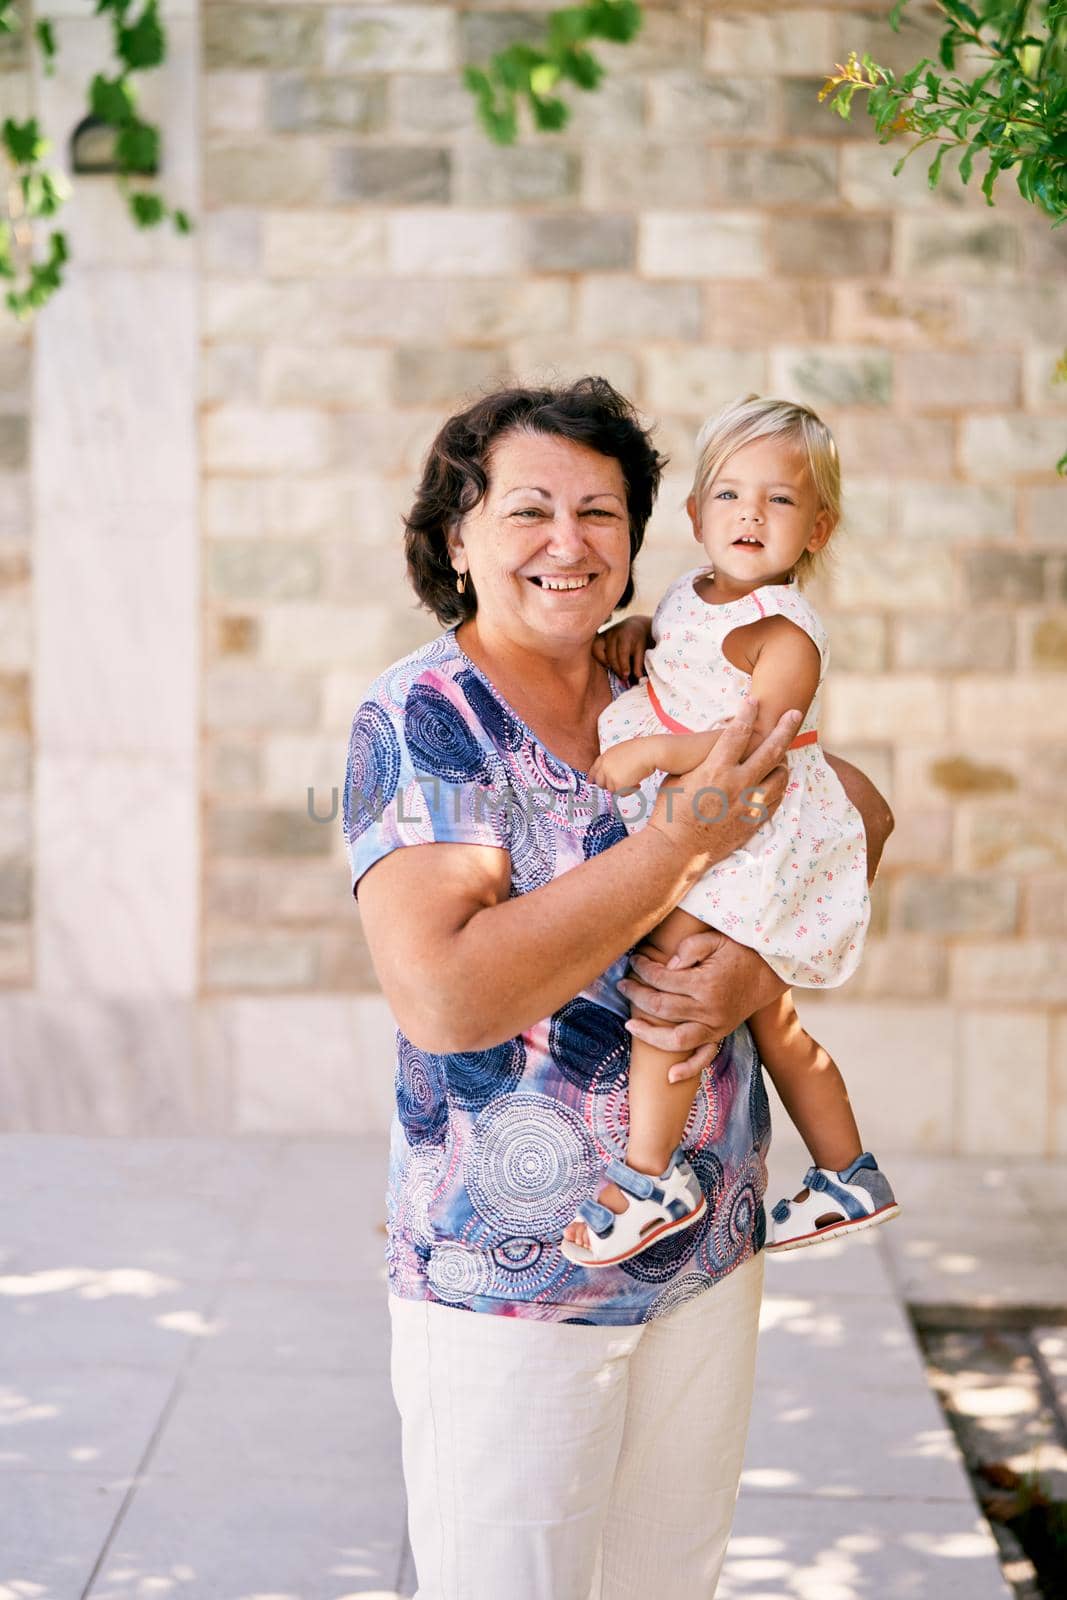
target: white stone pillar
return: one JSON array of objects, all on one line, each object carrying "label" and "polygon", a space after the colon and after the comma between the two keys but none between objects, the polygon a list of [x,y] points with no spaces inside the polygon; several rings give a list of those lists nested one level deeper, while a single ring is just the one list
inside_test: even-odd
[{"label": "white stone pillar", "polygon": [[[37,320],[32,455],[35,610],[34,715],[36,758],[34,991],[6,997],[0,1034],[14,1078],[5,1094],[14,1125],[151,1129],[160,1103],[188,1097],[178,1080],[197,1076],[195,1044],[199,930],[198,882],[199,570],[197,431],[198,313],[196,236],[182,239],[167,225],[145,233],[135,227],[111,177],[80,175],[61,218],[73,254],[64,285]],[[137,81],[140,106],[162,129],[162,187],[168,202],[198,214],[198,25],[195,0],[166,0],[168,60]],[[108,29],[83,0],[61,0],[48,11],[56,19],[57,71],[36,81],[38,116],[54,143],[53,164],[69,169],[70,134],[86,110],[86,91],[94,70],[106,69]],[[153,1103],[140,1118],[136,1105],[146,1093]]]}]

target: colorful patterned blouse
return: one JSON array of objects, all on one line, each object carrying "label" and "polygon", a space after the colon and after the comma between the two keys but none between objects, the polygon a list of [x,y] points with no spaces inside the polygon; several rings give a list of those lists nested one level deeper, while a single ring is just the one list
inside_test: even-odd
[{"label": "colorful patterned blouse", "polygon": [[[478,1053],[433,1054],[416,1048],[398,1030],[388,1192],[386,1256],[391,1293],[481,1312],[553,1321],[627,1325],[650,1320],[708,1288],[762,1247],[770,1119],[760,1068],[748,1028],[737,1029],[705,1072],[687,1127],[684,1143],[710,1203],[701,1221],[619,1266],[588,1271],[565,1261],[557,1246],[581,1199],[595,1198],[607,1158],[625,1155],[628,1110],[626,1004],[615,987],[628,966],[625,954],[579,995],[520,1035]],[[627,836],[608,795],[549,752],[463,652],[452,629],[386,670],[371,686],[352,723],[342,815],[354,893],[361,875],[396,848],[435,841],[491,845],[510,852],[512,897],[530,892]],[[613,697],[626,686],[612,677]]]}]

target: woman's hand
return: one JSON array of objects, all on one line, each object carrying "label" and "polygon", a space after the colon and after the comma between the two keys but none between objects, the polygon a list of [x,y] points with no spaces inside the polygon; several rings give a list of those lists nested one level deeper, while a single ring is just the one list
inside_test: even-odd
[{"label": "woman's hand", "polygon": [[645,653],[651,642],[652,619],[648,616],[635,614],[613,625],[595,636],[593,643],[594,658],[615,672],[618,677],[639,679],[643,675]]},{"label": "woman's hand", "polygon": [[663,780],[647,827],[703,871],[744,844],[780,803],[786,787],[785,753],[802,718],[797,710],[788,710],[746,759],[742,759],[760,710],[758,701],[749,696],[722,730],[706,758],[688,774]]},{"label": "woman's hand", "polygon": [[631,974],[617,986],[629,1003],[659,1021],[653,1023],[634,1017],[625,1025],[632,1034],[665,1051],[693,1050],[689,1059],[674,1065],[667,1075],[673,1083],[697,1076],[714,1058],[720,1041],[753,1014],[779,997],[788,987],[753,949],[740,945],[715,929],[686,936],[668,963],[652,945],[641,945],[631,959]]},{"label": "woman's hand", "polygon": [[652,739],[634,738],[619,742],[597,757],[589,771],[589,781],[599,787],[612,792],[617,792],[635,787],[657,770],[655,760],[650,758]]}]

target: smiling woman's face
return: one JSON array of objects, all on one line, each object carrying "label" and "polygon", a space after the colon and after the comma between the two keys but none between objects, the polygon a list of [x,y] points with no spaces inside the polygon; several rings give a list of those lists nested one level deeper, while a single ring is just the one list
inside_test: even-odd
[{"label": "smiling woman's face", "polygon": [[505,635],[510,642],[536,648],[565,648],[588,644],[619,601],[629,577],[630,541],[625,482],[618,460],[566,439],[518,431],[504,436],[495,443],[488,464],[489,486],[480,504],[465,517],[449,548],[455,572],[467,572],[477,597],[476,625],[479,635]]}]

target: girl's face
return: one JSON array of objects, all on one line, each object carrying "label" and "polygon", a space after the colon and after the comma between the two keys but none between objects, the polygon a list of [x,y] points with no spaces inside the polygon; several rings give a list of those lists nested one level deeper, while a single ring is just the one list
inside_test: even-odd
[{"label": "girl's face", "polygon": [[744,445],[728,457],[698,506],[694,496],[688,497],[687,508],[697,541],[703,545],[718,581],[741,592],[769,582],[786,582],[803,552],[816,552],[826,544],[834,527],[829,513],[820,507],[802,450],[788,440],[761,438]]},{"label": "girl's face", "polygon": [[467,572],[478,599],[475,621],[479,634],[494,633],[504,642],[556,653],[587,645],[617,604],[627,584],[630,566],[630,536],[625,482],[619,461],[570,440],[518,431],[498,439],[490,455],[488,488],[481,502],[465,517],[449,548],[455,572]]}]

